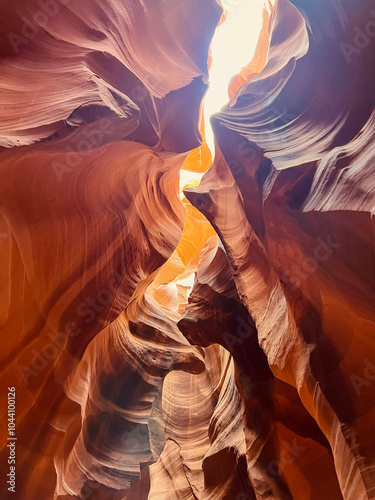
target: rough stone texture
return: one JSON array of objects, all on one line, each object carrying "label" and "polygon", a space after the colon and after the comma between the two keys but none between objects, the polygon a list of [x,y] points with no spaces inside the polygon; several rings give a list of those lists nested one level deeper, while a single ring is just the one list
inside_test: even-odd
[{"label": "rough stone texture", "polygon": [[[59,0],[46,2],[4,2],[1,22],[0,103],[1,389],[1,497],[25,500],[261,500],[363,500],[375,498],[375,384],[374,243],[373,218],[375,190],[374,167],[375,4],[362,0],[279,0],[264,12],[264,25],[253,60],[230,82],[230,103],[212,119],[217,148],[213,163],[205,140],[201,105],[208,78],[209,44],[222,13],[218,0]],[[7,492],[7,387],[16,387],[16,493]],[[205,173],[200,184],[179,193],[179,169]]]}]

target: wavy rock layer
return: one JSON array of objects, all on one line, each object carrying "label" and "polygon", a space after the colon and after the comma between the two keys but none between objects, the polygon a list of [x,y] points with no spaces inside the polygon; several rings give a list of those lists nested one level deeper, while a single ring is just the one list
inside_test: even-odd
[{"label": "wavy rock layer", "polygon": [[[16,493],[9,493],[5,480],[9,457],[6,400],[4,396],[1,424],[1,498],[56,500],[204,500],[231,499],[362,500],[375,498],[374,383],[375,377],[374,250],[373,227],[374,197],[374,43],[375,7],[364,1],[329,0],[312,2],[278,0],[264,14],[264,24],[254,58],[230,83],[230,103],[212,118],[217,147],[214,162],[204,138],[202,98],[207,87],[209,43],[223,12],[217,0],[93,0],[5,3],[1,25],[0,190],[1,300],[1,387],[16,387]],[[185,188],[185,198],[179,191],[180,170],[205,173],[199,186]]]}]

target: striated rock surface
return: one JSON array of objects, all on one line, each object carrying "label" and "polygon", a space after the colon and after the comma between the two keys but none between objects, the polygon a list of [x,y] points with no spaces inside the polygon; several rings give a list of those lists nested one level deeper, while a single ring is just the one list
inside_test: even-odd
[{"label": "striated rock surface", "polygon": [[[368,1],[324,0],[277,0],[264,10],[262,29],[254,57],[229,83],[228,104],[212,118],[216,147],[214,160],[205,139],[203,97],[208,85],[209,45],[218,23],[226,21],[219,1],[213,0],[60,0],[40,1],[4,2],[0,27],[0,156],[1,336],[0,375],[2,395],[0,470],[0,498],[31,500],[262,500],[363,500],[375,498],[375,424],[374,163],[375,5]],[[15,436],[9,433],[7,392],[16,393]],[[15,443],[16,467],[14,492],[8,478],[11,441]],[[191,175],[203,174],[202,180],[191,182]]]}]

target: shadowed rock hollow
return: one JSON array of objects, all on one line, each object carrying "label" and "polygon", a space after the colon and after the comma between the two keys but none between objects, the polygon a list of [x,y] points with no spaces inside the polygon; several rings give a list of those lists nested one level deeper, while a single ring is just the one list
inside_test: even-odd
[{"label": "shadowed rock hollow", "polygon": [[[228,103],[211,118],[216,143],[214,160],[205,140],[202,101],[208,85],[209,47],[217,25],[226,21],[219,0],[22,0],[4,2],[0,24],[0,83],[1,409],[1,497],[25,500],[341,500],[375,499],[375,391],[374,232],[375,182],[374,169],[375,3],[362,0],[277,0],[264,6],[262,29],[254,57],[230,82]],[[8,412],[9,388],[15,388],[15,435]],[[15,487],[9,481],[11,442],[15,442]],[[180,182],[180,171],[204,174],[200,182]]]}]

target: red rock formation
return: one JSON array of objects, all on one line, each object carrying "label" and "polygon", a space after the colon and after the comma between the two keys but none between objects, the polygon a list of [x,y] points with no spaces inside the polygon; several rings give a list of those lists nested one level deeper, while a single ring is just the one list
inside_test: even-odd
[{"label": "red rock formation", "polygon": [[[264,26],[254,58],[231,83],[229,105],[212,118],[217,148],[214,163],[204,137],[202,98],[207,86],[209,44],[218,21],[226,22],[217,0],[32,1],[4,4],[1,28],[0,130],[1,212],[0,218],[2,327],[1,376],[3,418],[1,430],[1,497],[30,500],[120,500],[231,499],[362,500],[375,498],[374,443],[374,240],[373,111],[375,7],[362,0],[276,1],[269,20],[265,10]],[[10,437],[7,416],[7,387],[16,387],[16,492],[8,491]],[[184,186],[186,198],[178,191],[180,169],[205,173],[199,186]]]},{"label": "red rock formation", "polygon": [[[357,24],[366,27],[367,10],[365,4],[354,17],[351,8],[333,2],[324,7],[326,15],[324,19],[318,7],[304,8],[304,16],[288,2],[278,1],[270,24],[274,26],[267,65],[258,78],[241,87],[234,105],[216,116],[214,123],[217,140],[223,154],[202,180],[200,187],[187,193],[188,198],[209,218],[224,244],[241,301],[251,314],[257,329],[259,342],[274,376],[297,389],[301,402],[315,420],[328,441],[332,452],[337,477],[343,498],[373,498],[374,477],[371,429],[373,425],[371,387],[374,356],[371,339],[374,332],[374,317],[371,306],[374,298],[373,261],[373,245],[371,223],[372,204],[365,201],[371,192],[363,189],[361,178],[371,176],[368,149],[357,148],[365,135],[367,146],[372,120],[372,105],[369,97],[375,76],[368,65],[373,46],[357,49],[350,66],[345,51]],[[328,469],[326,474],[314,474],[314,480],[307,481],[311,492],[306,494],[306,483],[296,481],[290,491],[294,498],[312,498],[320,481],[327,498],[341,498],[334,488],[328,492]],[[368,78],[357,77],[368,67]],[[349,181],[356,175],[359,185]],[[341,84],[337,85],[337,75],[341,76]],[[282,471],[287,481],[289,472]]]}]

